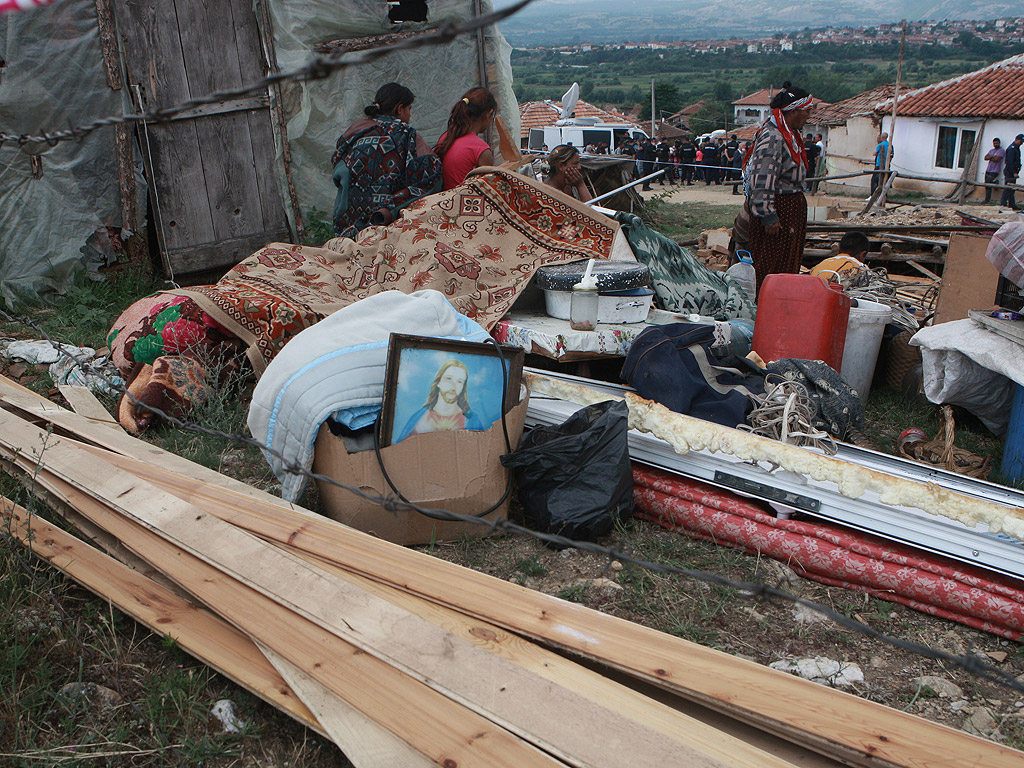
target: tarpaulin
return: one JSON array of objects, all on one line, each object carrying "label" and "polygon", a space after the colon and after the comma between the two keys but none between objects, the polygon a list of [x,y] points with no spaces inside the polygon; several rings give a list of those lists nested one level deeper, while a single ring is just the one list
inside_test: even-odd
[{"label": "tarpaulin", "polygon": [[[477,34],[465,34],[448,43],[392,53],[374,61],[334,73],[325,79],[284,84],[283,104],[291,153],[291,173],[304,217],[313,207],[325,212],[331,212],[336,191],[332,180],[330,159],[340,134],[356,119],[361,117],[380,85],[394,81],[411,88],[415,96],[410,122],[432,147],[446,127],[450,109],[466,90],[480,84]],[[278,64],[283,71],[299,67],[316,55],[315,46],[337,41],[400,32],[429,31],[446,22],[463,24],[474,17],[473,0],[430,0],[427,22],[395,25],[387,20],[388,6],[379,0],[349,0],[341,5],[333,0],[269,0],[273,38]],[[511,48],[493,26],[483,34],[487,61],[497,66],[488,85],[498,100],[498,110],[513,136],[519,136],[519,108],[512,89]],[[480,0],[480,15],[492,12],[491,0]],[[363,48],[374,45],[360,41]]]},{"label": "tarpaulin", "polygon": [[[7,301],[65,289],[82,266],[82,248],[93,232],[104,225],[121,225],[117,168],[114,161],[114,128],[102,128],[79,140],[49,144],[42,142],[20,146],[10,141],[0,148],[0,207],[5,225],[0,229],[0,297]],[[33,12],[0,14],[0,56],[6,64],[0,73],[0,132],[19,135],[56,131],[124,111],[121,94],[108,86],[100,46],[95,3],[91,0],[66,0]]]}]

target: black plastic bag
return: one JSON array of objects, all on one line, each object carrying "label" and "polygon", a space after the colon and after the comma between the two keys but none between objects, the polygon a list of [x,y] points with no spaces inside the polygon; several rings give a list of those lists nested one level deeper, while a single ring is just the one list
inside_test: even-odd
[{"label": "black plastic bag", "polygon": [[610,532],[615,522],[629,519],[633,512],[633,480],[627,444],[628,413],[625,401],[608,401],[589,406],[577,412],[560,425],[536,428],[526,435],[517,451],[501,457],[503,466],[514,469],[519,491],[519,497],[532,528],[578,540],[593,540]]}]

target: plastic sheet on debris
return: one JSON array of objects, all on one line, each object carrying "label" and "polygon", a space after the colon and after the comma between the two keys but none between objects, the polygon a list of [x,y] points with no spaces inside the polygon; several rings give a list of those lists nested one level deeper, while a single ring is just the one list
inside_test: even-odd
[{"label": "plastic sheet on debris", "polygon": [[961,406],[978,417],[994,434],[1001,436],[1008,430],[1014,383],[1024,385],[1024,351],[1020,345],[984,328],[973,320],[965,319],[924,328],[911,338],[910,344],[921,347],[923,383],[925,394],[931,402]]},{"label": "plastic sheet on debris", "polygon": [[[23,148],[9,142],[0,147],[0,206],[6,223],[0,230],[0,296],[9,303],[18,298],[30,298],[67,288],[82,265],[82,247],[97,228],[120,225],[120,199],[114,153],[114,128],[105,127],[79,140],[54,144],[26,144]],[[21,135],[60,130],[123,111],[123,94],[108,86],[99,41],[95,4],[92,0],[68,0],[27,13],[0,14],[0,39],[4,40],[3,67],[0,71],[0,131]],[[32,155],[40,156],[33,168]]]},{"label": "plastic sheet on debris", "polygon": [[[363,113],[379,86],[394,80],[410,88],[416,97],[410,122],[432,146],[445,129],[450,109],[465,91],[479,83],[477,35],[462,35],[449,43],[387,54],[374,62],[339,71],[322,80],[284,84],[284,103],[291,154],[291,173],[304,218],[313,207],[330,214],[336,191],[331,178],[330,159],[340,134]],[[433,29],[443,22],[466,23],[474,16],[472,0],[433,0],[428,5],[428,20],[424,23],[394,25],[387,19],[388,5],[377,0],[352,0],[343,6],[327,0],[269,1],[277,59],[282,71],[304,65],[314,54],[314,45],[345,39]],[[498,100],[498,109],[514,138],[519,136],[519,108],[512,89],[510,46],[493,27],[484,33],[488,60],[497,62],[498,82],[488,84]],[[481,0],[481,14],[492,12],[491,0]],[[495,149],[498,135],[492,130]]]}]

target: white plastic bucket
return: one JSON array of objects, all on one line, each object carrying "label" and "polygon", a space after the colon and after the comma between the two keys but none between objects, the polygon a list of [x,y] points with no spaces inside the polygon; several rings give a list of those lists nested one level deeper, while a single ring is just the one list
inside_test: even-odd
[{"label": "white plastic bucket", "polygon": [[850,307],[846,338],[840,373],[844,380],[858,393],[862,402],[866,402],[870,390],[885,325],[891,320],[892,310],[887,305],[858,298],[858,307]]}]

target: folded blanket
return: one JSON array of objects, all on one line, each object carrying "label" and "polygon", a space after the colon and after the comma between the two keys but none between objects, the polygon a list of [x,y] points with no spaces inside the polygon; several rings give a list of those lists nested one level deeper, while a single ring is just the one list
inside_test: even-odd
[{"label": "folded blanket", "polygon": [[388,290],[347,306],[300,333],[269,363],[254,392],[248,418],[249,430],[264,447],[264,454],[282,485],[282,498],[297,502],[305,487],[307,476],[294,470],[312,467],[314,441],[321,425],[334,414],[347,409],[379,408],[382,398],[389,339],[391,332],[472,341],[487,341],[488,334],[480,325],[456,312],[440,292],[427,290],[407,294]]}]

